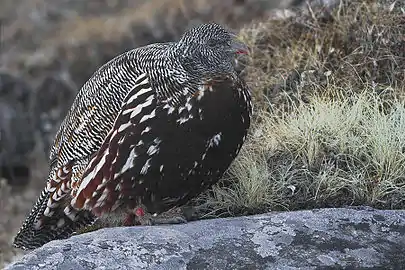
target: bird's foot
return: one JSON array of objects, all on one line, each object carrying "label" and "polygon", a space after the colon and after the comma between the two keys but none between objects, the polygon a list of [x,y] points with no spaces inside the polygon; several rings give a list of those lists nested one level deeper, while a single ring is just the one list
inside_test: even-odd
[{"label": "bird's foot", "polygon": [[124,222],[125,226],[140,225],[147,226],[165,224],[178,224],[187,223],[187,220],[180,208],[175,208],[163,213],[159,214],[155,214],[153,215],[145,211],[143,207],[138,207],[129,213]]},{"label": "bird's foot", "polygon": [[175,208],[161,214],[160,215],[152,216],[152,223],[155,224],[180,224],[187,223],[187,219],[186,218],[182,212],[180,208]]},{"label": "bird's foot", "polygon": [[102,228],[103,228],[102,224],[96,221],[96,222],[90,225],[84,227],[80,229],[73,233],[73,235],[77,235],[86,233],[98,230]]}]

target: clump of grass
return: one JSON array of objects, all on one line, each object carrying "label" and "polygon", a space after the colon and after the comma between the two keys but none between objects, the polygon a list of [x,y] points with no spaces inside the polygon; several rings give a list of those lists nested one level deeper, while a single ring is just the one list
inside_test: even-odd
[{"label": "clump of grass", "polygon": [[262,212],[270,210],[293,210],[320,207],[336,207],[352,205],[365,205],[381,208],[393,209],[405,207],[405,106],[402,100],[393,100],[389,106],[382,107],[382,96],[366,91],[337,99],[325,98],[321,96],[313,97],[310,101],[291,108],[290,112],[280,115],[263,112],[261,119],[239,156],[230,169],[224,182],[205,195],[204,208],[210,209],[209,214],[235,215]]},{"label": "clump of grass", "polygon": [[405,39],[405,24],[403,7],[396,1],[359,0],[351,1],[345,0],[331,11],[313,10],[296,11],[296,15],[286,19],[272,19],[268,21],[260,21],[248,26],[241,30],[241,35],[251,48],[251,52],[246,69],[246,78],[250,83],[254,92],[258,105],[269,105],[263,100],[264,96],[270,100],[273,106],[282,107],[296,101],[305,100],[315,92],[328,93],[332,96],[338,94],[327,86],[333,84],[352,91],[363,91],[365,85],[371,86],[376,91],[380,91],[389,86],[396,89],[395,95],[403,95],[405,82]]},{"label": "clump of grass", "polygon": [[221,183],[198,199],[201,216],[237,215],[275,210],[289,210],[356,205],[366,205],[379,208],[394,209],[405,207],[405,110],[404,101],[405,79],[405,38],[404,12],[403,7],[393,1],[357,1],[344,1],[331,12],[316,12],[310,9],[287,19],[256,23],[241,29],[241,35],[250,46],[251,52],[244,73],[253,91],[255,106],[254,122],[249,139]]}]

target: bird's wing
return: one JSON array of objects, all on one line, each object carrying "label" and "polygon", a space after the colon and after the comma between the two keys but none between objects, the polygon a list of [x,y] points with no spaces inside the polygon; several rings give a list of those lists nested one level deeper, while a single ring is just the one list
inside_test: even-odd
[{"label": "bird's wing", "polygon": [[[121,173],[131,168],[133,162],[136,157],[136,153],[132,150],[124,165],[119,156],[119,147],[124,141],[127,131],[126,129],[134,125],[137,125],[137,131],[141,134],[148,132],[148,127],[141,127],[142,123],[155,117],[156,108],[158,103],[156,92],[152,87],[147,73],[143,73],[137,78],[136,83],[122,103],[122,107],[117,116],[114,124],[97,153],[87,167],[80,181],[72,193],[72,205],[77,209],[83,209],[86,203],[86,208],[92,209],[92,211],[97,212],[97,201],[104,202],[107,191],[104,193],[102,188],[109,179],[114,179],[115,167],[120,166]],[[90,196],[94,190],[98,190],[102,192],[94,196]],[[128,148],[132,147],[128,144]],[[111,198],[108,200],[115,200]]]},{"label": "bird's wing", "polygon": [[[43,212],[47,216],[53,215],[62,198],[71,193],[71,189],[75,190],[81,181],[82,175],[92,156],[96,154],[112,127],[115,119],[122,108],[124,99],[127,94],[132,95],[137,95],[142,94],[142,90],[138,87],[139,81],[144,79],[147,75],[144,73],[136,78],[126,69],[125,61],[117,59],[113,62],[109,62],[108,67],[102,67],[100,72],[96,73],[85,86],[89,88],[87,91],[81,92],[78,95],[56,138],[56,142],[54,150],[54,155],[58,161],[56,169],[55,177],[50,177],[47,183],[46,192],[49,196],[47,206]],[[78,212],[67,204],[64,209],[65,215],[73,219]],[[118,71],[125,72],[125,82],[120,80],[121,76],[111,76],[111,70]],[[67,174],[66,177],[60,177],[61,174]]]},{"label": "bird's wing", "polygon": [[[42,192],[32,210],[14,240],[14,246],[25,248],[35,248],[51,240],[67,237],[75,230],[94,221],[94,216],[88,211],[77,211],[70,206],[70,191],[78,181],[91,156],[97,151],[112,126],[127,93],[134,85],[137,77],[133,70],[129,70],[130,66],[128,62],[133,61],[124,54],[115,58],[100,68],[85,84],[77,95],[71,108],[62,123],[50,152],[50,170],[46,187]],[[127,76],[120,76],[119,71]]]},{"label": "bird's wing", "polygon": [[[126,54],[122,54],[113,59],[98,69],[88,81],[81,88],[60,127],[55,137],[54,142],[50,150],[50,162],[60,167],[73,160],[77,160],[90,155],[96,151],[100,146],[107,133],[111,128],[125,96],[132,87],[135,80],[135,75],[131,76],[129,61],[133,59],[126,58]],[[126,74],[128,76],[119,76],[119,73]]]}]

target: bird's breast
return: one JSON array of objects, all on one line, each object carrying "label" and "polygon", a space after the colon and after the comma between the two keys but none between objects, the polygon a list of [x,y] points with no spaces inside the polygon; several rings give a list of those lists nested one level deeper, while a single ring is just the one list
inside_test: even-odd
[{"label": "bird's breast", "polygon": [[112,130],[84,175],[81,199],[79,195],[79,207],[84,204],[85,208],[102,209],[101,213],[115,207],[119,201],[130,201],[135,204],[141,202],[153,211],[160,211],[167,207],[177,204],[201,192],[218,180],[236,156],[246,136],[250,123],[250,101],[245,89],[232,81],[212,81],[194,88],[192,94],[185,93],[175,102],[160,102],[150,87],[145,86],[133,95],[126,98],[126,102]]}]

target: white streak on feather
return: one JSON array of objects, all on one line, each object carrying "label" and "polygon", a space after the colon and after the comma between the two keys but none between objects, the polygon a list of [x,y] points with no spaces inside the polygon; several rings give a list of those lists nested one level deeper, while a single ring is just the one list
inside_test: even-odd
[{"label": "white streak on feather", "polygon": [[142,168],[140,172],[141,174],[145,174],[147,173],[150,166],[151,158],[149,158],[146,162]]},{"label": "white streak on feather", "polygon": [[158,152],[159,152],[159,147],[155,145],[152,145],[148,148],[147,153],[150,157],[151,156]]},{"label": "white streak on feather", "polygon": [[[103,155],[99,162],[98,162],[96,166],[92,171],[93,172],[89,173],[86,177],[84,177],[78,189],[77,194],[79,194],[83,191],[82,190],[86,188],[87,186],[103,166],[106,160],[106,156],[108,155],[108,147],[107,150]],[[73,199],[72,202],[73,204]]]},{"label": "white streak on feather", "polygon": [[120,133],[133,124],[130,122],[127,123],[123,124],[118,128],[118,132]]},{"label": "white streak on feather", "polygon": [[[140,90],[132,96],[126,101],[126,104],[130,104],[131,103],[140,96],[150,91],[152,91],[152,88],[150,87],[145,87]],[[149,82],[148,81],[147,79],[145,82],[138,84],[137,84],[132,88],[134,89],[142,84],[145,85]]]},{"label": "white streak on feather", "polygon": [[209,143],[209,147],[218,146],[221,140],[222,132],[220,132],[218,133],[211,138]]},{"label": "white streak on feather", "polygon": [[190,103],[186,103],[186,105],[185,105],[188,111],[190,111],[192,109],[192,105]]},{"label": "white streak on feather", "polygon": [[141,133],[142,136],[143,134],[149,132],[151,129],[149,126],[145,128]]},{"label": "white streak on feather", "polygon": [[96,204],[92,207],[95,208],[102,206],[109,193],[109,191],[106,187],[103,191],[103,192],[99,198],[98,199],[96,203]]},{"label": "white streak on feather", "polygon": [[52,210],[48,207],[47,207],[44,212],[44,216],[51,217],[54,213],[54,211],[50,211]]},{"label": "white streak on feather", "polygon": [[148,115],[144,115],[139,122],[140,123],[144,122],[145,121],[154,117],[155,117],[156,110],[155,109]]},{"label": "white streak on feather", "polygon": [[124,165],[121,169],[119,174],[122,174],[133,167],[135,158],[137,157],[137,155],[135,151],[135,148],[132,148],[131,152],[129,154],[125,164]]}]

